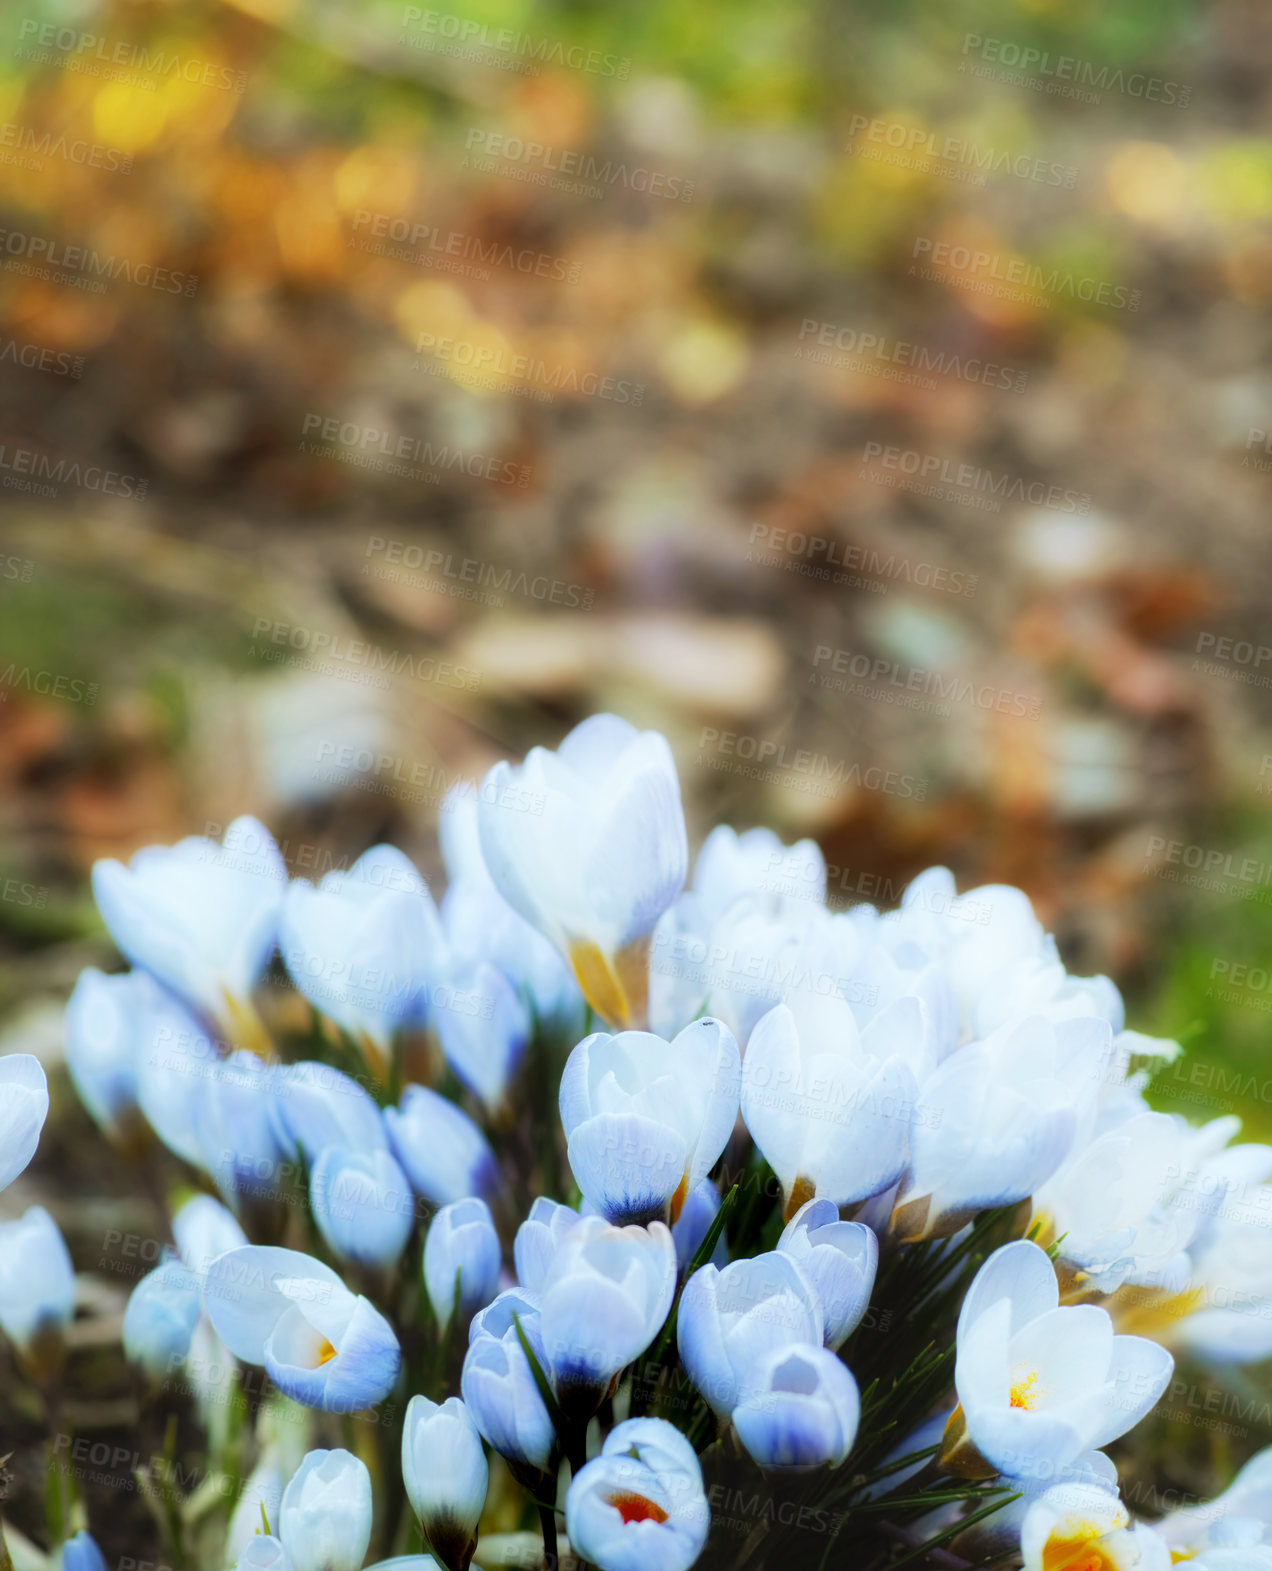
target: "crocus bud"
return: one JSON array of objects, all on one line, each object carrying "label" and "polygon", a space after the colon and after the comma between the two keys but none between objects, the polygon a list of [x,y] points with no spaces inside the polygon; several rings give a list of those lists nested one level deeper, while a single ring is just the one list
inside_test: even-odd
[{"label": "crocus bud", "polygon": [[531,1001],[536,1019],[574,1041],[581,1033],[583,1001],[567,963],[553,944],[511,908],[492,882],[481,851],[475,783],[461,782],[449,791],[438,815],[439,841],[449,880],[442,906],[442,922],[453,960],[460,964],[485,957]]},{"label": "crocus bud", "polygon": [[283,1494],[278,1535],[295,1571],[360,1571],[370,1539],[373,1511],[371,1480],[365,1464],[345,1449],[309,1451]]},{"label": "crocus bud", "polygon": [[516,1468],[541,1472],[547,1468],[556,1440],[554,1428],[518,1335],[518,1325],[541,1368],[546,1368],[537,1299],[519,1288],[502,1293],[473,1319],[469,1332],[470,1340],[461,1375],[461,1390],[468,1411],[487,1442]]},{"label": "crocus bud", "polygon": [[675,1250],[669,1229],[659,1221],[648,1227],[614,1227],[598,1217],[584,1217],[562,1239],[543,1286],[541,1315],[544,1346],[558,1400],[576,1419],[594,1413],[612,1377],[647,1349],[666,1320],[674,1295],[677,1275]]},{"label": "crocus bud", "polygon": [[[665,738],[654,732],[639,733],[619,716],[601,714],[574,728],[555,753],[534,747],[520,767],[497,763],[484,780],[477,802],[481,849],[494,884],[512,907],[556,945],[571,966],[583,992],[598,1014],[618,1031],[646,1024],[649,944],[655,924],[682,887],[687,871],[687,842],[675,764]],[[544,805],[541,814],[524,811],[527,792]]]},{"label": "crocus bud", "polygon": [[29,1054],[12,1053],[0,1057],[0,1191],[8,1186],[27,1166],[35,1153],[49,1107],[47,1080],[38,1059]]},{"label": "crocus bud", "polygon": [[313,1006],[336,1022],[359,1046],[378,1073],[387,1063],[396,1029],[425,1015],[428,983],[443,968],[441,931],[433,900],[421,875],[401,851],[383,844],[366,852],[348,871],[329,871],[316,888],[303,879],[294,880],[288,889],[281,920],[280,946],[284,962],[296,985]]},{"label": "crocus bud", "polygon": [[209,1195],[194,1195],[179,1208],[173,1217],[173,1233],[178,1251],[184,1264],[202,1281],[214,1260],[227,1251],[247,1245],[248,1240],[236,1218],[221,1204]]},{"label": "crocus bud", "polygon": [[218,1022],[228,1036],[250,1012],[249,995],[273,952],[287,878],[286,868],[270,833],[253,817],[241,817],[229,826],[222,845],[201,837],[189,837],[172,846],[149,846],[135,853],[127,867],[112,858],[93,864],[92,889],[101,915],[117,946],[132,964],[146,970],[203,1017]]},{"label": "crocus bud", "polygon": [[107,1571],[107,1563],[99,1547],[91,1536],[85,1531],[80,1531],[64,1543],[62,1550],[61,1571]]},{"label": "crocus bud", "polygon": [[47,1381],[59,1372],[64,1354],[64,1333],[74,1314],[75,1289],[73,1267],[62,1236],[48,1212],[39,1206],[31,1207],[20,1220],[0,1225],[0,1324],[36,1378]]},{"label": "crocus bud", "polygon": [[[205,1284],[205,1303],[214,1328],[231,1352],[246,1362],[263,1365],[276,1386],[293,1400],[324,1411],[354,1413],[382,1401],[395,1384],[401,1363],[400,1349],[391,1326],[367,1298],[354,1295],[328,1266],[299,1252],[268,1246],[246,1246],[228,1251],[213,1263]],[[300,1561],[284,1533],[283,1538],[300,1569]]]},{"label": "crocus bud", "polygon": [[109,976],[90,966],[81,972],[68,1002],[65,1016],[67,1068],[83,1105],[100,1129],[119,1144],[125,1144],[146,1128],[138,1107],[137,1061],[139,1044],[131,1027],[135,1008],[132,1001],[135,989],[130,973]]},{"label": "crocus bud", "polygon": [[310,1200],[315,1220],[329,1247],[342,1259],[375,1269],[390,1269],[399,1259],[413,1230],[415,1200],[405,1173],[387,1150],[356,1152],[330,1145],[320,1155],[310,1176]]},{"label": "crocus bud", "polygon": [[805,1203],[787,1225],[778,1242],[778,1250],[790,1256],[815,1288],[823,1306],[825,1346],[837,1350],[865,1314],[876,1273],[878,1257],[878,1241],[872,1229],[860,1223],[839,1220],[838,1208],[831,1201],[814,1199]]},{"label": "crocus bud", "polygon": [[386,1132],[379,1108],[366,1090],[349,1076],[325,1064],[307,1060],[287,1067],[276,1075],[274,1109],[280,1146],[292,1156],[300,1152],[311,1166],[327,1146],[336,1145],[352,1151],[378,1150],[387,1147]]},{"label": "crocus bud", "polygon": [[646,1418],[623,1421],[609,1434],[598,1457],[585,1465],[571,1482],[564,1509],[571,1548],[577,1556],[607,1571],[688,1571],[698,1558],[706,1542],[710,1515],[699,1464],[690,1442],[672,1425],[660,1419]]},{"label": "crocus bud", "polygon": [[202,1164],[230,1205],[236,1205],[239,1196],[267,1192],[276,1184],[281,1150],[273,1104],[278,1071],[250,1051],[240,1049],[216,1064],[195,1102],[195,1126],[201,1150]]},{"label": "crocus bud", "polygon": [[451,1571],[467,1571],[477,1544],[479,1522],[488,1490],[489,1472],[479,1432],[463,1401],[452,1396],[439,1405],[423,1395],[415,1395],[407,1406],[402,1443],[402,1468],[405,1487],[424,1536],[436,1557]]},{"label": "crocus bud", "polygon": [[441,1327],[445,1330],[455,1306],[458,1280],[458,1310],[463,1319],[491,1301],[497,1291],[501,1262],[501,1248],[489,1208],[483,1200],[470,1198],[443,1207],[434,1218],[426,1235],[423,1258],[423,1276],[429,1299]]},{"label": "crocus bud", "polygon": [[237,1561],[236,1571],[294,1571],[293,1564],[281,1541],[272,1535],[258,1533],[247,1542]]},{"label": "crocus bud", "polygon": [[470,1196],[491,1194],[497,1185],[494,1155],[477,1125],[458,1107],[433,1090],[413,1083],[404,1090],[399,1109],[385,1108],[384,1121],[392,1148],[417,1193],[434,1205],[442,1206]]},{"label": "crocus bud", "polygon": [[616,1224],[643,1222],[662,1215],[669,1205],[673,1221],[689,1192],[705,1179],[732,1133],[738,1113],[741,1069],[738,1047],[729,1029],[717,1020],[706,1018],[692,1022],[670,1042],[648,1032],[597,1033],[582,1040],[570,1054],[560,1082],[559,1103],[571,1168],[584,1196],[608,1220]]},{"label": "crocus bud", "polygon": [[787,1217],[814,1194],[842,1205],[863,1200],[893,1185],[905,1171],[909,1155],[910,1112],[918,1096],[912,1069],[895,1050],[896,1039],[884,1011],[863,1032],[858,1030],[850,1005],[841,998],[806,995],[771,1009],[754,1027],[747,1047],[742,1076],[741,1109],[749,1131],[782,1184],[787,1197]]},{"label": "crocus bud", "polygon": [[514,1242],[514,1260],[518,1284],[534,1292],[541,1288],[561,1238],[579,1221],[579,1213],[572,1208],[541,1196],[533,1201],[528,1217],[518,1228]]},{"label": "crocus bud", "polygon": [[198,1107],[221,1062],[217,1044],[186,1008],[143,971],[128,974],[128,991],[119,990],[115,1001],[128,1012],[124,1028],[135,1035],[138,1101],[145,1118],[163,1145],[196,1168],[204,1165],[204,1147],[198,1129]]},{"label": "crocus bud", "polygon": [[682,1293],[677,1316],[677,1342],[684,1368],[700,1392],[718,1416],[727,1417],[756,1380],[756,1360],[764,1353],[799,1343],[817,1347],[823,1341],[823,1313],[818,1294],[787,1254],[770,1252],[732,1263],[721,1270],[706,1264],[690,1277]]},{"label": "crocus bud", "polygon": [[483,958],[453,966],[447,987],[435,995],[434,1021],[445,1058],[462,1084],[482,1101],[492,1114],[501,1107],[509,1086],[519,1066],[532,1033],[533,1023],[529,1006],[510,978]]},{"label": "crocus bud", "polygon": [[752,1364],[747,1386],[732,1413],[732,1422],[743,1445],[760,1467],[796,1470],[842,1463],[856,1436],[860,1410],[859,1395],[853,1375],[829,1348],[797,1344],[767,1352]]},{"label": "crocus bud", "polygon": [[123,1344],[127,1358],[141,1368],[152,1381],[160,1380],[188,1357],[201,1306],[200,1279],[179,1260],[169,1259],[139,1281],[129,1297],[123,1320]]}]

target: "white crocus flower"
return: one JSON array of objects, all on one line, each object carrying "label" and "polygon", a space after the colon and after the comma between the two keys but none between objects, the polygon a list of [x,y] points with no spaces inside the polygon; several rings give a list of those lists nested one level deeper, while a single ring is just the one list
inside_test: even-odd
[{"label": "white crocus flower", "polygon": [[772,830],[759,826],[740,833],[722,824],[710,831],[696,857],[691,888],[705,915],[714,922],[738,899],[748,895],[768,896],[775,913],[781,915],[792,901],[824,906],[827,868],[820,848],[808,838],[787,847]]},{"label": "white crocus flower", "polygon": [[466,1571],[478,1541],[478,1525],[487,1495],[490,1474],[478,1430],[462,1399],[452,1396],[439,1405],[424,1395],[414,1395],[408,1405],[403,1429],[401,1455],[405,1488],[423,1534],[435,1555],[449,1571]]},{"label": "white crocus flower", "polygon": [[1175,1558],[1192,1567],[1207,1550],[1233,1546],[1223,1544],[1235,1523],[1240,1537],[1247,1544],[1257,1544],[1272,1537],[1272,1445],[1258,1452],[1244,1464],[1226,1490],[1212,1500],[1174,1511],[1155,1524],[1155,1529],[1172,1550]]},{"label": "white crocus flower", "polygon": [[978,1211],[1019,1201],[1034,1194],[1066,1158],[1081,1124],[1092,1119],[1111,1034],[1106,1021],[1088,1018],[1054,1023],[1035,1014],[954,1051],[920,1085],[920,1105],[914,1122],[911,1165],[898,1193],[891,1225],[901,1239],[946,1236],[958,1230]]},{"label": "white crocus flower", "polygon": [[1128,1512],[1113,1489],[1094,1484],[1061,1484],[1047,1491],[1030,1506],[1021,1529],[1021,1550],[1025,1571],[1169,1571],[1171,1556],[1165,1544],[1150,1528],[1142,1524],[1131,1525]]},{"label": "white crocus flower", "polygon": [[[353,1294],[330,1267],[306,1255],[280,1247],[248,1245],[230,1249],[211,1264],[205,1283],[205,1304],[214,1329],[233,1354],[244,1361],[263,1366],[278,1389],[294,1401],[329,1412],[353,1413],[381,1402],[395,1384],[402,1359],[393,1328],[365,1297]],[[301,1561],[283,1535],[299,1566]]]},{"label": "white crocus flower", "polygon": [[585,996],[605,1022],[620,1029],[643,1026],[647,1016],[649,948],[654,926],[682,887],[687,869],[687,843],[675,764],[665,738],[654,732],[641,733],[617,716],[601,714],[578,725],[554,752],[535,747],[520,766],[495,764],[480,789],[478,814],[483,855],[497,888],[513,908],[554,942],[569,962]]},{"label": "white crocus flower", "polygon": [[794,1008],[782,1004],[765,1015],[753,1031],[743,1065],[741,1110],[750,1133],[784,1188],[788,1220],[813,1195],[847,1206],[893,1186],[907,1166],[917,1091],[913,1072],[897,1046],[908,1037],[906,1014],[886,1011],[864,1032],[859,1031],[848,1003],[806,992]]},{"label": "white crocus flower", "polygon": [[1175,1178],[1185,1167],[1186,1129],[1181,1120],[1167,1114],[1144,1112],[1102,1134],[1083,1147],[1034,1192],[1035,1215],[1044,1218],[1052,1235],[1060,1240],[1060,1260],[1073,1273],[1075,1290],[1112,1294],[1124,1284],[1148,1285],[1173,1294],[1184,1290],[1191,1272],[1187,1247],[1201,1219],[1196,1210],[1172,1208],[1168,1202]]},{"label": "white crocus flower", "polygon": [[1109,1314],[1093,1305],[1059,1308],[1059,1288],[1051,1260],[1039,1246],[1023,1240],[999,1248],[982,1266],[965,1297],[957,1326],[955,1384],[960,1406],[947,1427],[942,1459],[948,1470],[975,1476],[997,1471],[1024,1478],[1049,1476],[1085,1451],[1105,1445],[1135,1425],[1157,1403],[1170,1378],[1174,1361],[1162,1347],[1141,1337],[1115,1335]]},{"label": "white crocus flower", "polygon": [[244,1046],[258,1046],[260,1027],[249,999],[273,952],[287,883],[286,867],[270,834],[256,819],[244,816],[231,823],[220,846],[205,837],[188,837],[172,846],[150,846],[136,852],[126,867],[112,858],[96,862],[92,874],[93,893],[101,915],[119,950],[135,965],[147,971],[206,1019],[217,1022],[229,1037],[239,1035]]},{"label": "white crocus flower", "polygon": [[30,1371],[45,1383],[59,1374],[65,1352],[65,1333],[74,1315],[75,1285],[72,1262],[58,1226],[43,1207],[33,1205],[19,1219],[0,1224],[0,1324]]},{"label": "white crocus flower", "polygon": [[358,1571],[363,1565],[372,1530],[373,1500],[370,1476],[364,1463],[345,1449],[309,1451],[283,1493],[278,1535],[296,1571]]},{"label": "white crocus flower", "polygon": [[405,855],[392,846],[379,845],[366,852],[348,871],[327,872],[317,887],[300,878],[289,885],[280,923],[280,948],[284,962],[299,991],[356,1042],[376,1074],[386,1074],[395,1032],[401,1027],[425,1020],[429,983],[438,979],[446,967],[442,934],[433,899],[421,875]]},{"label": "white crocus flower", "polygon": [[736,1042],[726,1026],[714,1019],[701,1019],[686,1027],[671,1042],[647,1032],[598,1033],[584,1039],[573,1050],[562,1074],[559,1101],[571,1168],[585,1198],[612,1223],[646,1222],[670,1209],[674,1222],[687,1195],[704,1179],[723,1151],[737,1119],[741,1068]]}]

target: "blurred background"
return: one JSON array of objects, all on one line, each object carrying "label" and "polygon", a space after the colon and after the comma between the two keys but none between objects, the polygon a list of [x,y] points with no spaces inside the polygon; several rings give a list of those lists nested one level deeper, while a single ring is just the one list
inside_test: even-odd
[{"label": "blurred background", "polygon": [[[0,25],[0,780],[0,1000],[6,1040],[57,1062],[61,1004],[82,965],[114,963],[86,887],[91,862],[258,814],[302,877],[345,865],[380,838],[402,845],[437,886],[436,817],[445,789],[605,708],[665,731],[676,753],[694,842],[717,820],[817,837],[831,867],[831,903],[893,905],[916,870],[943,861],[967,884],[1004,879],[1026,888],[1076,971],[1112,974],[1138,1028],[1179,1038],[1191,1056],[1160,1074],[1152,1098],[1197,1120],[1236,1112],[1252,1138],[1272,1138],[1272,877],[1268,492],[1271,468],[1272,13],[1246,0],[978,0],[957,4],[646,0],[642,5],[246,0],[233,4],[18,4]],[[1136,1431],[1143,1478],[1200,1493],[1272,1436],[1269,1384],[1250,1371]],[[58,1097],[60,1123],[5,1207],[50,1202],[84,1271],[121,1206],[83,1113]],[[127,1415],[106,1399],[77,1423],[108,1436]],[[20,1472],[15,1521],[34,1510]]]}]

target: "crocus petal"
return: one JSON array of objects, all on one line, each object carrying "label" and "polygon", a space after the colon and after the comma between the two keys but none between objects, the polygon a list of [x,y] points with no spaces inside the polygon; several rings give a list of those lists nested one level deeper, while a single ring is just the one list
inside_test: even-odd
[{"label": "crocus petal", "polygon": [[27,1166],[34,1155],[49,1108],[47,1082],[43,1068],[33,1054],[11,1053],[0,1057],[0,1191],[8,1186]]}]

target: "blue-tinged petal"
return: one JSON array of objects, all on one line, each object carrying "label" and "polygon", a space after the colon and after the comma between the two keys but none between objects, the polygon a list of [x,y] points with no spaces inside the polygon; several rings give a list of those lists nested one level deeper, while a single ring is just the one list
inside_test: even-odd
[{"label": "blue-tinged petal", "polygon": [[302,1253],[276,1246],[246,1246],[232,1249],[217,1258],[209,1268],[205,1284],[205,1303],[214,1328],[234,1356],[255,1364],[264,1363],[266,1345],[280,1319],[302,1296],[312,1314],[336,1306],[351,1311],[353,1296],[336,1273],[326,1265]]},{"label": "blue-tinged petal", "polygon": [[660,1215],[682,1183],[688,1155],[684,1141],[674,1128],[635,1114],[601,1114],[577,1126],[568,1143],[569,1165],[581,1192],[607,1219],[616,1224],[643,1222]]},{"label": "blue-tinged petal", "polygon": [[[322,1348],[321,1339],[310,1336],[306,1328],[312,1323],[305,1311],[308,1305],[296,1305],[279,1320],[265,1345],[263,1362],[267,1373],[283,1393],[299,1403],[333,1413],[353,1413],[376,1405],[388,1395],[396,1383],[401,1363],[400,1347],[389,1323],[366,1298],[358,1297],[338,1345]],[[315,1361],[300,1361],[306,1354]]]}]

